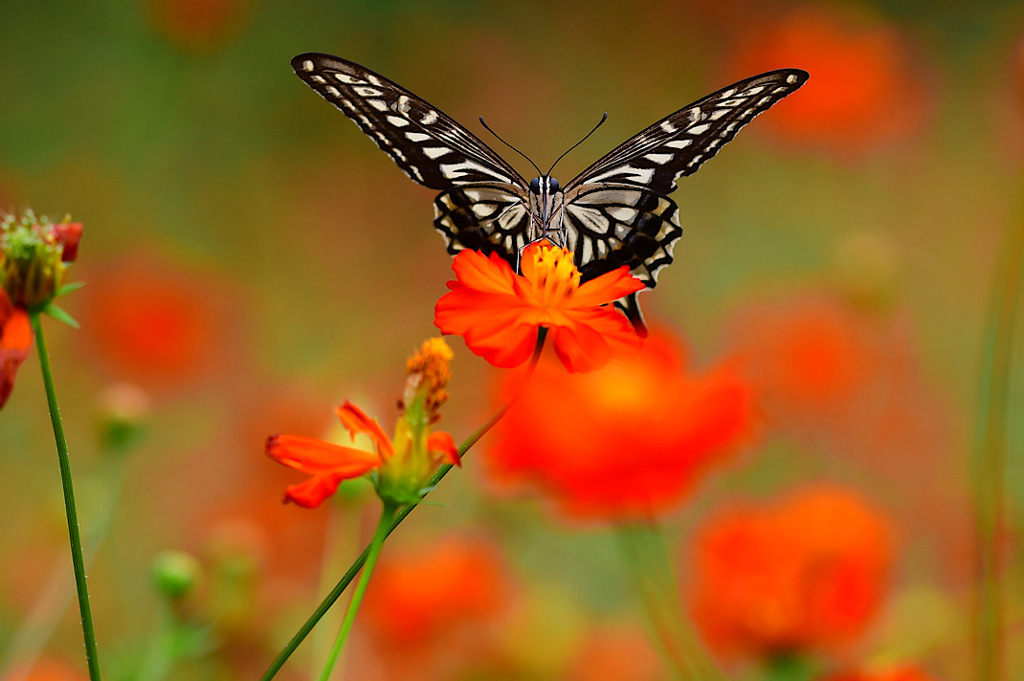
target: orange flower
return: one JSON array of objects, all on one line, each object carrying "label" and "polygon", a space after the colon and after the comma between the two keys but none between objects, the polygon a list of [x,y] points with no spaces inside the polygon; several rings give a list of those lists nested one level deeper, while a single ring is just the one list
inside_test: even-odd
[{"label": "orange flower", "polygon": [[752,655],[762,657],[836,647],[853,641],[868,625],[881,603],[892,561],[893,533],[888,520],[853,492],[826,486],[803,489],[773,504],[735,508],[710,518],[696,536],[689,592],[694,617],[711,645],[724,653]]},{"label": "orange flower", "polygon": [[588,633],[579,649],[574,655],[567,672],[563,677],[569,681],[657,681],[666,678],[664,666],[652,644],[650,637],[641,626],[618,623],[612,625],[601,625]]},{"label": "orange flower", "polygon": [[[804,296],[778,302],[771,301],[752,305],[738,314],[732,334],[739,340],[739,350],[748,361],[751,377],[759,389],[769,422],[776,426],[834,430],[864,411],[865,405],[874,405],[884,391],[878,380],[891,372],[892,339],[881,333],[870,317],[832,298],[821,296]],[[863,422],[857,422],[855,426],[863,428]]]},{"label": "orange flower", "polygon": [[5,290],[0,287],[0,409],[4,406],[13,389],[17,370],[29,354],[32,346],[33,338],[27,311],[12,304]]},{"label": "orange flower", "polygon": [[801,92],[779,105],[765,124],[792,140],[814,142],[845,152],[855,152],[881,148],[919,127],[926,109],[921,75],[912,71],[903,38],[892,28],[862,17],[853,17],[817,8],[806,8],[758,25],[734,59],[733,70],[742,75],[776,68],[797,66],[808,71],[812,77]]},{"label": "orange flower", "polygon": [[826,676],[820,681],[935,681],[933,677],[917,666],[908,665],[882,670],[859,670]]},{"label": "orange flower", "polygon": [[407,680],[463,678],[467,670],[481,664],[498,633],[511,600],[513,586],[502,557],[495,545],[480,538],[450,535],[427,546],[398,549],[385,555],[376,569],[361,612],[372,646],[378,653],[377,659],[358,668],[381,666],[387,672],[381,676],[398,681]]},{"label": "orange flower", "polygon": [[384,558],[376,571],[365,601],[366,622],[376,636],[387,641],[389,649],[404,649],[410,647],[428,647],[461,627],[474,626],[483,618],[496,612],[507,599],[505,570],[495,548],[482,540],[449,537],[421,550]]},{"label": "orange flower", "polygon": [[408,375],[403,401],[403,413],[397,424],[394,439],[389,438],[376,421],[348,401],[336,409],[337,415],[352,437],[362,433],[369,436],[374,448],[372,452],[299,435],[273,435],[267,440],[265,453],[277,462],[311,475],[309,480],[286,488],[285,500],[306,508],[314,508],[335,493],[341,480],[357,478],[378,468],[373,480],[379,496],[397,504],[415,503],[423,496],[425,483],[442,463],[460,465],[458,450],[451,435],[443,431],[431,432],[430,426],[439,418],[438,409],[447,398],[445,387],[450,374],[448,367],[452,352],[441,339],[431,339],[408,361]]},{"label": "orange flower", "polygon": [[220,48],[240,33],[252,9],[249,0],[149,0],[149,19],[155,29],[178,47],[186,50],[200,52]]},{"label": "orange flower", "polygon": [[86,681],[87,675],[68,664],[55,658],[44,658],[28,666],[15,666],[8,675],[3,676],[4,681],[17,679],[21,681]]},{"label": "orange flower", "polygon": [[[552,363],[542,362],[505,418],[498,425],[488,459],[490,471],[499,482],[531,481],[544,488],[569,515],[604,518],[624,519],[662,511],[678,503],[706,470],[752,436],[754,417],[753,397],[750,387],[739,377],[735,363],[724,363],[701,375],[690,373],[676,343],[662,333],[651,333],[643,350],[612,362],[602,370],[584,375],[568,375]],[[514,379],[506,380],[506,393],[515,390]]]},{"label": "orange flower", "polygon": [[626,266],[582,284],[571,252],[544,241],[529,245],[521,254],[522,275],[515,274],[510,265],[494,252],[488,257],[478,252],[465,250],[455,256],[453,267],[457,280],[447,283],[451,292],[440,298],[435,309],[435,324],[443,333],[463,336],[469,349],[497,367],[508,368],[524,363],[534,349],[539,328],[548,328],[557,356],[570,372],[592,371],[604,365],[617,353],[641,344],[625,317],[606,304],[644,288],[644,284],[630,274]]}]

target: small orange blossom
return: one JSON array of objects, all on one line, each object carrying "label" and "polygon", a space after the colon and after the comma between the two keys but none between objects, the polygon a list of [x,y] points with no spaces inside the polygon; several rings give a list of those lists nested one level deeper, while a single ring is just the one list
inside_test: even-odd
[{"label": "small orange blossom", "polygon": [[374,447],[372,452],[299,435],[275,435],[267,438],[266,454],[279,463],[311,475],[307,481],[287,487],[285,499],[305,508],[314,508],[335,493],[341,481],[374,472],[373,480],[379,496],[397,504],[414,503],[422,497],[425,483],[442,463],[459,465],[459,454],[451,435],[443,431],[431,432],[431,425],[439,419],[438,409],[447,398],[445,387],[450,374],[448,366],[452,353],[442,339],[431,339],[423,343],[420,351],[411,357],[407,365],[408,375],[402,401],[403,413],[397,424],[394,438],[389,438],[377,422],[348,400],[335,411],[352,438],[361,433],[368,435]]},{"label": "small orange blossom", "polygon": [[630,274],[625,266],[582,284],[571,252],[545,240],[528,245],[521,255],[522,275],[516,274],[510,265],[495,252],[488,257],[476,251],[462,250],[452,262],[457,280],[448,283],[449,292],[438,301],[435,310],[435,324],[443,333],[463,336],[469,349],[497,367],[510,368],[523,363],[534,349],[539,329],[548,328],[557,356],[570,372],[590,371],[602,366],[623,350],[639,347],[641,343],[625,317],[607,304],[644,288],[644,284]]}]

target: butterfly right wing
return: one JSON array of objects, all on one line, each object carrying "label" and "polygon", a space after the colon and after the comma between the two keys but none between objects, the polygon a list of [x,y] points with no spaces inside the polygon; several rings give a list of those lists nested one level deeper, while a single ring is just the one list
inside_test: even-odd
[{"label": "butterfly right wing", "polygon": [[392,81],[358,64],[326,54],[307,53],[295,57],[291,63],[296,75],[320,95],[350,118],[415,182],[442,192],[435,201],[435,225],[445,238],[450,254],[466,248],[498,252],[514,266],[518,252],[516,234],[525,233],[530,219],[527,184],[520,174],[477,137],[438,109]]}]

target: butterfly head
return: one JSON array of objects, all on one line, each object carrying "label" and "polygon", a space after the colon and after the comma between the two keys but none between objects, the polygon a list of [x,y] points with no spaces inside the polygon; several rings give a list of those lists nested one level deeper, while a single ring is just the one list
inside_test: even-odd
[{"label": "butterfly head", "polygon": [[530,190],[534,195],[539,196],[555,193],[559,191],[559,182],[555,178],[545,175],[533,179],[530,183]]}]

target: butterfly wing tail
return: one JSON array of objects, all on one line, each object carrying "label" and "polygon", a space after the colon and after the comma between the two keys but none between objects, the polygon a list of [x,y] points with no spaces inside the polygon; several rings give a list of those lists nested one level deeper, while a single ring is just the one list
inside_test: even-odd
[{"label": "butterfly wing tail", "polygon": [[649,332],[638,303],[638,291],[616,301],[615,305],[623,311],[637,335],[642,338],[646,338]]}]

